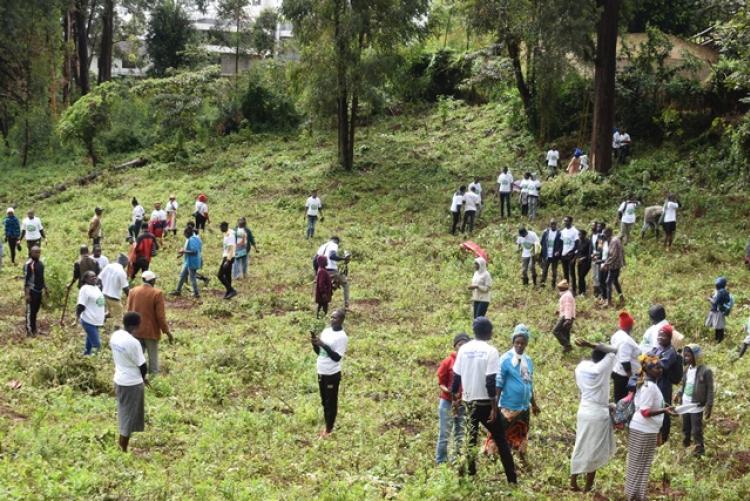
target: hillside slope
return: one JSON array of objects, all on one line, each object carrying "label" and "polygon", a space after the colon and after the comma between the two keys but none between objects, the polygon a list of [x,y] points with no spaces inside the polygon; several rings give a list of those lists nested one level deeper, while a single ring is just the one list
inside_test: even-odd
[{"label": "hillside slope", "polygon": [[[531,471],[520,471],[521,485],[514,492],[505,484],[499,463],[481,462],[477,479],[463,482],[451,469],[432,466],[437,426],[437,390],[434,371],[456,332],[471,329],[468,284],[473,264],[457,250],[462,238],[448,235],[450,193],[476,173],[489,189],[503,164],[515,172],[542,163],[529,138],[510,129],[511,111],[499,105],[452,110],[445,125],[432,112],[385,120],[362,130],[357,142],[360,171],[346,173],[333,169],[334,136],[288,138],[234,136],[202,151],[184,165],[159,164],[111,175],[93,185],[72,188],[35,206],[50,235],[44,251],[54,305],[58,305],[94,205],[105,208],[105,253],[111,260],[123,249],[132,195],[147,207],[174,192],[181,203],[180,226],[188,219],[194,198],[201,190],[209,195],[213,225],[204,236],[206,271],[213,275],[220,261],[219,221],[247,217],[261,252],[252,256],[250,276],[232,302],[221,301],[218,281],[214,278],[202,304],[170,299],[168,315],[178,343],[161,346],[163,373],[146,393],[147,431],[133,437],[131,454],[121,454],[116,445],[115,403],[111,394],[112,360],[108,349],[90,360],[80,357],[84,341],[79,326],[58,327],[59,307],[41,311],[48,334],[33,340],[23,340],[23,300],[19,269],[5,262],[0,281],[0,499],[82,498],[93,499],[353,499],[395,497],[404,499],[531,498],[580,499],[567,489],[578,399],[572,371],[584,351],[563,355],[550,332],[555,320],[557,293],[522,288],[515,239],[520,217],[499,224],[494,201],[485,212],[473,239],[489,250],[495,287],[488,317],[495,322],[494,346],[505,352],[513,325],[524,321],[535,333],[528,350],[537,367],[536,389],[543,414],[532,420],[530,444]],[[647,307],[653,302],[665,303],[670,320],[689,338],[704,345],[718,382],[716,411],[707,426],[707,456],[691,459],[682,449],[676,425],[670,443],[658,451],[652,474],[652,493],[702,499],[747,499],[750,494],[750,438],[741,427],[750,417],[747,391],[750,357],[730,365],[750,303],[750,277],[740,264],[750,215],[747,195],[712,196],[684,174],[667,175],[677,158],[661,151],[632,164],[608,183],[554,181],[548,188],[551,198],[570,201],[585,190],[607,203],[584,209],[580,206],[543,206],[536,227],[549,218],[572,214],[584,227],[600,217],[612,222],[624,189],[636,189],[647,203],[658,202],[665,187],[678,191],[689,204],[682,212],[675,247],[668,255],[655,240],[637,240],[628,247],[623,283],[638,338],[647,326]],[[317,440],[322,418],[308,331],[324,327],[312,314],[310,259],[318,244],[334,233],[355,257],[350,267],[353,307],[346,324],[351,346],[345,361],[337,429],[331,440]],[[719,273],[728,276],[737,301],[724,345],[716,347],[702,325],[713,280]],[[575,335],[607,340],[616,327],[616,311],[598,309],[588,298],[579,300]],[[625,448],[622,434],[618,434],[618,454],[597,478],[597,492],[605,498],[618,498],[624,482]],[[175,255],[182,239],[171,239],[153,263],[161,289],[174,289],[180,264]],[[303,204],[311,187],[318,187],[327,207],[313,243],[304,240]],[[29,175],[13,171],[8,180],[24,197],[40,187],[13,182]],[[54,166],[39,169],[54,183]],[[650,170],[652,180],[643,185],[641,171]]]}]

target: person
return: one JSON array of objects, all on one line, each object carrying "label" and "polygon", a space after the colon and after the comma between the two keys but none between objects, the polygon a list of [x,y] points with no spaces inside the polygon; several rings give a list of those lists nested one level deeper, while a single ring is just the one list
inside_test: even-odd
[{"label": "person", "polygon": [[557,229],[557,222],[553,219],[550,220],[548,228],[542,233],[541,241],[540,260],[542,264],[541,288],[545,286],[549,268],[552,267],[552,275],[551,280],[553,288],[557,282],[557,269],[563,245],[561,234]]},{"label": "person", "polygon": [[593,253],[591,240],[587,236],[586,230],[582,229],[579,232],[579,241],[578,248],[576,251],[576,263],[578,294],[585,295],[587,291],[586,278],[591,268],[592,254]]},{"label": "person", "polygon": [[574,176],[581,172],[581,159],[582,151],[576,147],[574,154],[569,163],[566,169],[567,175]]},{"label": "person", "polygon": [[577,414],[576,435],[575,445],[571,458],[571,487],[573,491],[580,491],[577,481],[579,475],[586,474],[586,482],[583,490],[588,493],[593,487],[597,470],[606,465],[616,452],[616,443],[609,410],[609,376],[616,362],[615,347],[599,343],[595,344],[583,339],[575,339],[575,345],[592,349],[591,359],[582,360],[575,368],[575,381],[580,393],[580,401]]},{"label": "person", "polygon": [[110,333],[121,328],[120,322],[122,318],[123,310],[121,297],[123,292],[127,296],[129,293],[129,284],[126,269],[128,265],[128,257],[124,254],[120,253],[116,261],[105,266],[100,273],[98,278],[101,284],[106,306],[107,314],[105,321],[105,329]]},{"label": "person", "polygon": [[620,143],[618,154],[619,152],[618,161],[621,164],[625,164],[629,155],[631,142],[631,138],[627,131],[624,128],[619,137],[619,145]]},{"label": "person", "polygon": [[476,214],[481,204],[481,197],[476,191],[476,187],[469,189],[464,195],[464,216],[461,231],[462,233],[466,233],[466,227],[469,226],[469,233],[473,232]]},{"label": "person", "polygon": [[459,223],[461,219],[461,210],[464,205],[464,199],[466,192],[466,187],[461,185],[453,195],[450,208],[452,219],[451,234],[455,235],[456,230]]},{"label": "person", "polygon": [[97,275],[94,271],[88,270],[82,276],[83,284],[79,290],[76,308],[76,321],[79,322],[86,335],[84,356],[92,355],[94,350],[98,351],[101,347],[99,329],[104,326],[106,313],[106,303],[104,295],[100,289],[96,286],[97,280]]},{"label": "person", "polygon": [[482,188],[479,177],[475,176],[473,182],[469,183],[468,190],[476,193],[479,197],[479,203],[477,207],[477,216],[481,215],[481,212],[484,206],[484,198],[482,192]]},{"label": "person", "polygon": [[647,497],[649,475],[659,437],[659,431],[665,416],[674,413],[673,408],[667,404],[655,381],[661,377],[663,370],[658,357],[649,355],[641,355],[641,370],[634,397],[635,411],[629,425],[626,476],[624,491],[627,499],[632,500],[645,501]]},{"label": "person", "polygon": [[99,274],[101,270],[96,260],[89,255],[89,248],[85,245],[81,245],[79,249],[79,259],[74,263],[73,270],[73,276],[71,281],[66,288],[70,289],[73,284],[77,282],[79,289],[85,284],[84,277],[88,271],[92,271],[95,275]]},{"label": "person", "polygon": [[235,259],[232,270],[233,279],[244,279],[247,275],[249,256],[249,249],[254,248],[257,254],[259,252],[252,231],[247,226],[245,217],[240,217],[237,223],[237,226],[234,231],[236,238],[236,248]]},{"label": "person", "polygon": [[704,414],[706,420],[710,419],[714,401],[714,382],[712,370],[704,364],[704,355],[700,346],[696,344],[688,344],[683,350],[684,362],[688,369],[684,372],[680,389],[675,397],[675,403],[680,403],[684,406],[691,406],[682,411],[683,446],[687,448],[691,446],[691,438],[695,445],[693,455],[703,455],[705,451],[703,432],[703,422]]},{"label": "person", "polygon": [[497,182],[497,187],[500,204],[500,217],[503,218],[507,210],[507,217],[511,218],[511,197],[513,182],[514,180],[512,175],[509,171],[508,167],[503,167],[502,172],[498,177]]},{"label": "person", "polygon": [[676,212],[680,205],[677,201],[675,195],[670,193],[668,195],[663,207],[662,218],[662,225],[665,232],[665,246],[669,249],[671,249],[676,230],[677,220]]},{"label": "person", "polygon": [[742,358],[747,350],[748,346],[750,346],[750,319],[749,317],[745,325],[745,333],[744,331],[745,337],[739,349],[737,359]]},{"label": "person", "polygon": [[137,199],[134,196],[131,201],[132,208],[131,219],[131,225],[129,228],[129,235],[135,240],[139,236],[143,223],[145,215],[145,210],[139,203]]},{"label": "person", "polygon": [[340,284],[343,291],[345,309],[349,309],[349,284],[347,274],[339,272],[338,263],[342,261],[347,264],[350,260],[350,255],[346,254],[342,256],[338,255],[340,242],[340,238],[336,236],[332,236],[329,241],[321,245],[317,251],[315,256],[325,256],[328,262],[326,270],[331,278],[332,282]]},{"label": "person", "polygon": [[640,234],[643,239],[649,229],[653,230],[656,239],[658,240],[659,236],[659,226],[661,223],[663,212],[663,206],[659,205],[655,205],[644,208],[644,220]]},{"label": "person", "polygon": [[220,222],[220,230],[222,234],[223,242],[222,261],[217,275],[220,281],[225,288],[226,291],[223,299],[230,299],[236,296],[237,292],[232,285],[232,268],[234,263],[236,252],[236,236],[234,230],[230,229],[228,222]]},{"label": "person", "polygon": [[605,257],[599,273],[606,273],[606,301],[602,304],[611,307],[613,306],[613,289],[615,289],[619,295],[618,306],[620,308],[624,307],[625,302],[621,286],[619,281],[620,273],[625,264],[625,260],[623,247],[619,238],[613,236],[611,227],[604,230],[603,238],[607,242],[606,259]]},{"label": "person", "polygon": [[522,284],[525,286],[529,285],[528,272],[530,268],[534,288],[537,286],[536,259],[535,254],[535,249],[539,241],[536,233],[521,226],[516,242],[521,251],[522,267]]},{"label": "person", "polygon": [[541,412],[536,400],[533,385],[534,366],[532,360],[525,352],[530,336],[530,330],[523,324],[517,324],[511,336],[512,348],[500,357],[499,366],[496,378],[496,387],[494,407],[502,426],[505,430],[505,437],[510,447],[518,452],[523,464],[528,465],[526,458],[530,420],[530,408],[535,416]]},{"label": "person", "polygon": [[11,258],[11,262],[15,265],[16,252],[20,250],[19,240],[21,235],[21,226],[19,220],[15,215],[13,207],[8,207],[6,211],[6,216],[3,221],[4,231],[4,238],[8,245]]},{"label": "person", "polygon": [[655,347],[657,346],[657,338],[659,330],[665,325],[669,323],[666,318],[666,312],[664,306],[660,304],[655,304],[650,306],[648,313],[651,324],[644,333],[640,345],[641,353],[647,354]]},{"label": "person", "polygon": [[473,275],[471,284],[467,289],[472,292],[473,318],[485,316],[489,305],[490,297],[490,292],[492,285],[492,279],[487,269],[487,263],[485,259],[481,257],[477,257],[474,261],[475,271]]},{"label": "person", "polygon": [[40,259],[41,255],[41,250],[39,246],[35,246],[30,249],[29,258],[24,265],[24,286],[26,309],[26,328],[27,336],[34,337],[38,334],[37,325],[37,319],[38,313],[41,307],[43,293],[49,294],[45,281],[44,270],[44,265]]},{"label": "person", "polygon": [[90,221],[88,231],[88,238],[92,240],[93,247],[100,245],[102,240],[103,234],[103,230],[101,218],[103,213],[103,209],[99,207],[95,207],[94,215]]},{"label": "person", "polygon": [[619,150],[621,146],[621,136],[619,128],[615,128],[613,132],[612,139],[612,149],[613,157],[615,161],[619,160],[620,156]]},{"label": "person", "polygon": [[93,248],[93,253],[92,258],[96,261],[98,265],[100,270],[102,270],[110,263],[107,257],[102,255],[102,249],[100,245],[95,245]]},{"label": "person", "polygon": [[438,410],[439,424],[439,430],[436,448],[436,464],[440,465],[448,461],[448,447],[449,437],[452,433],[454,445],[454,453],[458,455],[463,440],[464,428],[464,420],[465,408],[459,407],[453,413],[451,390],[453,375],[453,370],[458,350],[472,339],[465,333],[458,333],[453,340],[453,350],[439,365],[437,371],[438,386],[440,391]]},{"label": "person", "polygon": [[589,170],[589,158],[587,154],[582,152],[581,156],[580,157],[580,168],[581,172],[584,172]]},{"label": "person", "polygon": [[129,262],[132,264],[130,278],[132,280],[136,277],[138,273],[149,269],[152,257],[155,256],[159,248],[159,246],[154,235],[147,229],[139,234],[134,243],[131,249],[132,254],[129,258]]},{"label": "person", "polygon": [[529,177],[527,182],[528,198],[528,217],[531,222],[536,219],[539,203],[541,183],[532,173],[529,173]]},{"label": "person", "polygon": [[[672,326],[668,323],[660,327],[657,338],[658,345],[651,350],[648,354],[659,358],[658,359],[663,370],[660,376],[656,379],[656,383],[660,390],[665,402],[672,402],[673,392],[673,385],[678,384],[681,380],[683,376],[683,369],[682,360],[671,343],[673,331]],[[669,417],[665,417],[660,432],[660,444],[666,443],[669,438],[671,426],[671,421]]]},{"label": "person", "polygon": [[592,278],[594,297],[600,300],[603,295],[603,291],[600,285],[600,268],[602,261],[603,242],[602,235],[604,224],[596,221],[592,222],[591,249]]},{"label": "person", "polygon": [[315,226],[319,216],[322,221],[322,212],[323,206],[322,201],[318,196],[317,190],[313,190],[310,197],[306,200],[305,207],[305,214],[307,222],[306,239],[310,239],[314,236]]},{"label": "person", "polygon": [[208,199],[205,194],[201,193],[197,198],[195,204],[194,219],[195,217],[195,229],[198,231],[205,231],[206,225],[209,221],[208,204],[207,205]]},{"label": "person", "polygon": [[469,417],[468,431],[469,435],[469,447],[467,451],[467,463],[469,475],[476,475],[476,448],[478,437],[478,426],[480,422],[489,431],[499,453],[504,469],[507,481],[513,484],[517,483],[515,466],[511,450],[506,438],[502,421],[497,418],[496,386],[498,372],[501,364],[498,350],[489,344],[493,333],[493,327],[491,321],[485,317],[479,317],[473,320],[472,326],[475,338],[465,344],[458,350],[453,369],[453,378],[451,389],[454,408],[463,406]]},{"label": "person", "polygon": [[632,193],[628,195],[626,200],[621,203],[618,209],[618,218],[620,221],[620,233],[623,245],[626,245],[630,239],[630,233],[636,222],[636,210],[639,204]]},{"label": "person", "polygon": [[197,283],[197,275],[198,271],[202,266],[202,241],[191,226],[187,226],[184,231],[185,243],[183,247],[177,254],[183,258],[183,266],[180,275],[177,287],[172,293],[174,295],[180,295],[183,287],[189,278],[193,293],[193,298],[200,299],[200,293]]},{"label": "person", "polygon": [[565,279],[556,284],[560,297],[558,307],[558,320],[553,329],[553,333],[561,345],[565,354],[572,349],[570,342],[570,334],[576,315],[576,301],[568,283]]},{"label": "person", "polygon": [[163,244],[163,238],[167,222],[167,212],[161,208],[161,202],[156,202],[154,205],[154,210],[152,211],[148,225],[148,231],[152,233],[161,247]]},{"label": "person", "polygon": [[638,374],[640,370],[639,356],[642,354],[639,346],[632,337],[631,333],[634,326],[634,318],[626,311],[619,312],[619,329],[611,336],[610,345],[616,348],[616,362],[612,371],[612,375],[614,394],[614,401],[617,403],[628,395],[628,388],[629,382],[633,376]]},{"label": "person", "polygon": [[705,322],[705,326],[714,329],[715,333],[715,339],[717,343],[723,342],[725,331],[725,316],[730,313],[733,305],[731,296],[727,289],[727,279],[724,277],[718,277],[715,281],[715,290],[712,296],[708,300],[710,303],[711,307]]},{"label": "person", "polygon": [[153,271],[144,271],[141,276],[143,284],[135,287],[128,293],[127,304],[127,311],[138,313],[141,319],[141,323],[136,337],[142,346],[143,352],[148,354],[148,373],[154,375],[159,372],[159,359],[158,355],[159,343],[162,333],[167,335],[170,345],[174,340],[173,335],[166,320],[164,295],[162,291],[155,287],[157,276]]},{"label": "person", "polygon": [[134,312],[128,312],[122,317],[123,330],[117,330],[110,338],[109,342],[115,367],[114,378],[113,378],[117,403],[117,409],[119,434],[118,443],[123,452],[127,452],[129,441],[133,432],[144,431],[145,417],[145,395],[144,386],[148,386],[146,361],[140,344],[134,336],[138,334],[141,322],[139,314]]},{"label": "person", "polygon": [[559,152],[554,144],[553,144],[547,152],[546,157],[548,177],[553,177],[556,173],[560,156]]},{"label": "person", "polygon": [[333,291],[333,286],[331,278],[326,269],[328,262],[327,256],[316,256],[318,266],[316,276],[314,295],[317,306],[316,319],[318,318],[322,309],[324,315],[328,315],[328,308],[332,299]]},{"label": "person", "polygon": [[332,314],[330,320],[330,326],[326,328],[317,336],[311,330],[311,343],[317,356],[316,364],[319,390],[324,413],[325,427],[320,434],[320,438],[326,438],[333,432],[338,410],[338,396],[341,379],[342,360],[348,347],[348,337],[343,327],[345,319],[345,310],[337,309]]},{"label": "person", "polygon": [[176,236],[177,228],[177,212],[179,205],[174,194],[169,196],[169,199],[166,206],[166,216],[167,216],[165,228],[165,234],[172,230],[173,236]]},{"label": "person", "polygon": [[529,186],[531,174],[528,172],[526,172],[523,179],[521,180],[519,185],[520,189],[519,196],[519,203],[521,207],[521,216],[528,216],[529,202],[528,200]]},{"label": "person", "polygon": [[21,232],[20,239],[23,240],[25,239],[28,250],[35,246],[41,247],[42,239],[46,239],[45,232],[40,218],[36,217],[33,209],[27,212],[27,217],[21,222]]},{"label": "person", "polygon": [[564,226],[560,233],[563,245],[561,252],[561,260],[564,278],[571,285],[571,292],[574,296],[577,290],[576,269],[576,257],[580,243],[580,232],[573,224],[573,218],[567,215],[564,219]]}]

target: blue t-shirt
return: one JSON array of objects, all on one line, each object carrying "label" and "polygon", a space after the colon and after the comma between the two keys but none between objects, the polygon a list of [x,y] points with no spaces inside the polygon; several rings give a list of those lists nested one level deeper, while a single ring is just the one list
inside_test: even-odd
[{"label": "blue t-shirt", "polygon": [[524,354],[520,356],[523,361],[514,366],[513,361],[515,354],[515,350],[511,349],[500,357],[499,368],[496,378],[496,387],[502,391],[499,403],[500,407],[515,411],[527,410],[530,405],[531,398],[533,394],[533,364],[531,358]]},{"label": "blue t-shirt", "polygon": [[185,250],[192,253],[186,253],[183,255],[184,259],[184,263],[189,269],[196,270],[202,268],[202,241],[197,235],[193,235],[186,242]]}]

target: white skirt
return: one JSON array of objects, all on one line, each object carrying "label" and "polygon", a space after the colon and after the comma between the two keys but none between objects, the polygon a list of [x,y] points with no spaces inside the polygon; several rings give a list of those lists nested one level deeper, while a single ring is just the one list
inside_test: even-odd
[{"label": "white skirt", "polygon": [[720,330],[725,328],[725,317],[723,313],[716,311],[710,311],[707,317],[705,322],[705,326],[714,329],[718,329]]},{"label": "white skirt", "polygon": [[613,427],[608,408],[599,406],[583,401],[579,407],[577,418],[576,438],[574,450],[571,459],[571,474],[580,474],[593,472],[605,465],[615,455],[616,445]]}]

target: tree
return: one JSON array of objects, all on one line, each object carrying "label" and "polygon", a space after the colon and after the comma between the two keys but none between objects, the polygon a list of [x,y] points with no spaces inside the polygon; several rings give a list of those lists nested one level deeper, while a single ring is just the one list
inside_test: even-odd
[{"label": "tree", "polygon": [[152,12],[148,25],[148,31],[146,36],[148,53],[153,65],[151,70],[154,75],[163,76],[169,68],[179,68],[188,64],[189,60],[185,53],[185,50],[194,37],[194,31],[191,20],[181,5],[174,0],[164,0],[156,6]]},{"label": "tree", "polygon": [[276,31],[279,18],[277,11],[273,9],[267,8],[262,11],[253,24],[251,31],[251,45],[258,53],[266,56],[275,54],[276,42]]},{"label": "tree", "polygon": [[597,38],[594,85],[594,109],[591,144],[592,162],[595,169],[603,173],[608,173],[612,164],[612,147],[611,143],[614,120],[615,84],[616,72],[616,48],[618,32],[618,19],[621,0],[597,0],[597,5],[601,10],[601,16],[597,25]]},{"label": "tree", "polygon": [[248,31],[250,24],[250,18],[245,9],[250,5],[250,0],[220,0],[217,11],[218,19],[222,28],[231,28],[227,34],[232,46],[235,50],[235,84],[239,75],[239,62],[241,50],[245,48],[249,45],[249,36]]},{"label": "tree", "polygon": [[101,17],[102,23],[102,30],[100,51],[98,61],[98,83],[102,83],[111,79],[111,74],[113,47],[115,11],[115,0],[104,0],[103,11]]},{"label": "tree", "polygon": [[[293,23],[295,33],[303,48],[303,61],[306,65],[308,85],[328,76],[319,74],[333,69],[338,137],[338,162],[345,170],[353,169],[354,140],[361,96],[368,91],[368,78],[373,61],[385,55],[393,53],[398,46],[412,39],[421,29],[420,19],[427,15],[429,0],[287,0],[283,3],[282,14]],[[318,94],[323,100],[327,97]]]}]

